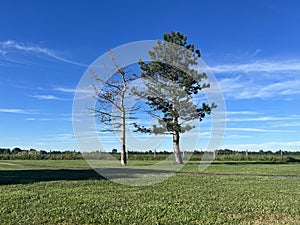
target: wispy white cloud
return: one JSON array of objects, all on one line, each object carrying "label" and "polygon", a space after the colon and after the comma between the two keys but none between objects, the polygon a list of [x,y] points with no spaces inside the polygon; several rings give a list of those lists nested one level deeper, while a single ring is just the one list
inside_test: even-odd
[{"label": "wispy white cloud", "polygon": [[55,88],[54,90],[66,93],[75,93],[76,89],[72,88],[68,88],[58,87],[59,88]]},{"label": "wispy white cloud", "polygon": [[29,111],[21,109],[7,109],[1,108],[0,111],[0,113],[8,113],[23,114],[31,114],[35,113],[33,111]]},{"label": "wispy white cloud", "polygon": [[254,53],[250,56],[255,57],[261,52],[263,52],[263,50],[262,49],[256,49]]},{"label": "wispy white cloud", "polygon": [[225,97],[225,98],[240,99],[250,99],[259,98],[263,99],[277,97],[281,97],[285,99],[290,99],[294,96],[300,94],[300,89],[298,88],[300,84],[299,74],[300,70],[300,59],[280,60],[267,60],[244,63],[221,64],[210,67],[210,69],[217,75],[219,84]]},{"label": "wispy white cloud", "polygon": [[28,121],[49,121],[53,119],[48,118],[38,118],[30,117],[25,119]]},{"label": "wispy white cloud", "polygon": [[56,91],[67,93],[76,93],[74,92],[81,94],[90,94],[94,95],[95,92],[93,88],[92,89],[92,85],[89,89],[89,87],[83,89],[69,88],[60,87],[53,89]]},{"label": "wispy white cloud", "polygon": [[300,127],[300,122],[298,118],[298,121],[283,122],[272,124],[272,126],[277,127]]},{"label": "wispy white cloud", "polygon": [[32,95],[31,97],[41,100],[66,100],[68,99],[64,99],[53,95],[44,95],[34,94],[36,95]]},{"label": "wispy white cloud", "polygon": [[[87,67],[89,65],[87,65],[70,60],[60,56],[55,53],[54,51],[47,48],[40,47],[39,45],[25,44],[17,42],[13,40],[6,40],[8,41],[4,41],[0,42],[0,52],[4,57],[8,56],[11,52],[33,53],[39,55],[43,55],[59,61],[71,64]],[[15,62],[15,60],[10,58],[5,58],[6,60]]]},{"label": "wispy white cloud", "polygon": [[247,138],[251,138],[251,136],[245,135],[234,134],[232,135],[226,135],[225,134],[224,139],[234,139]]},{"label": "wispy white cloud", "polygon": [[89,86],[78,88],[70,88],[60,87],[54,88],[54,92],[55,91],[67,94],[74,94],[72,95],[76,96],[76,101],[80,100],[88,99],[93,100],[95,95],[95,92],[92,86],[91,85]]},{"label": "wispy white cloud", "polygon": [[262,114],[261,112],[249,111],[228,111],[227,110],[226,115],[255,115]]},{"label": "wispy white cloud", "polygon": [[0,109],[0,112],[3,113],[19,113],[23,114],[24,112],[24,110],[18,109]]},{"label": "wispy white cloud", "polygon": [[65,115],[61,114],[63,115],[50,115],[42,117],[43,115],[38,117],[34,117],[32,116],[25,119],[25,120],[30,121],[72,121],[72,117],[70,116]]},{"label": "wispy white cloud", "polygon": [[0,49],[0,55],[5,56],[7,53],[8,52]]},{"label": "wispy white cloud", "polygon": [[262,88],[256,95],[258,97],[266,98],[267,97],[271,97],[275,95],[285,95],[300,94],[300,90],[299,88],[300,82],[299,78],[298,80],[288,80],[283,82],[273,83],[275,84],[270,84]]},{"label": "wispy white cloud", "polygon": [[300,83],[300,79],[296,78],[292,79],[276,81],[276,76],[274,76],[274,80],[264,80],[265,83],[263,83],[259,80],[254,78],[249,78],[243,77],[240,75],[235,77],[219,79],[219,83],[222,89],[223,93],[227,98],[240,99],[244,99],[263,98],[261,99],[276,97],[276,96],[287,97],[292,95],[296,95],[300,94],[300,88],[299,90]]},{"label": "wispy white cloud", "polygon": [[[254,117],[252,116],[257,114],[232,114],[228,113],[226,118],[216,118],[215,117],[214,122],[256,122],[277,122],[277,121],[281,123],[295,120],[299,120],[299,118],[296,118],[292,116],[286,115],[288,116],[264,116]],[[201,122],[202,126],[204,124],[211,123],[211,121],[203,120],[205,121]]]},{"label": "wispy white cloud", "polygon": [[68,117],[64,117],[56,118],[58,117],[52,118],[40,118],[34,117],[30,117],[25,119],[28,121],[66,121],[71,122],[72,120],[73,119]]},{"label": "wispy white cloud", "polygon": [[44,143],[41,145],[49,145],[49,142],[54,142],[60,144],[64,143],[68,143],[75,144],[75,138],[73,133],[61,133],[56,134],[46,135],[44,137],[40,138],[41,143]]},{"label": "wispy white cloud", "polygon": [[251,132],[264,132],[271,133],[269,132],[276,133],[285,133],[296,132],[294,131],[278,130],[271,129],[267,129],[251,128],[242,128],[238,127],[232,128],[228,127],[227,126],[226,131],[236,131]]},{"label": "wispy white cloud", "polygon": [[289,115],[288,118],[290,119],[286,120],[282,120],[274,121],[271,123],[269,124],[273,127],[300,127],[300,115]]},{"label": "wispy white cloud", "polygon": [[289,120],[293,118],[289,117],[282,117],[268,116],[265,116],[261,117],[245,118],[227,118],[227,121],[230,122],[247,122],[256,121],[260,122],[275,121]]},{"label": "wispy white cloud", "polygon": [[294,60],[276,61],[260,61],[248,63],[236,64],[223,64],[210,67],[211,70],[216,73],[225,73],[240,72],[244,73],[253,72],[265,72],[272,73],[270,72],[291,71],[300,71],[300,60],[298,59],[292,59]]},{"label": "wispy white cloud", "polygon": [[62,140],[69,141],[75,141],[75,137],[73,133],[60,133],[62,134],[57,134],[54,138],[57,140],[64,141]]}]

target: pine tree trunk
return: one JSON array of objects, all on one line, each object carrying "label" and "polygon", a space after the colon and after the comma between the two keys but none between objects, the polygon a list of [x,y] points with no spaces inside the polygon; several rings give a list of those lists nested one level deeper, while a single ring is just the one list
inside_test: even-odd
[{"label": "pine tree trunk", "polygon": [[179,132],[175,131],[174,130],[173,137],[173,147],[174,151],[175,161],[177,164],[183,164],[183,162],[181,154],[179,145],[179,141],[180,137]]}]

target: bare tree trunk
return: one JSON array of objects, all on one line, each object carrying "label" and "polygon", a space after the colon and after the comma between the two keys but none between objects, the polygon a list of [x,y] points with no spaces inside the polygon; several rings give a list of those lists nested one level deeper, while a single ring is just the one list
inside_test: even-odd
[{"label": "bare tree trunk", "polygon": [[177,164],[183,164],[183,162],[181,154],[179,145],[179,141],[180,137],[179,132],[175,131],[174,130],[173,137],[173,147],[174,151],[175,161]]},{"label": "bare tree trunk", "polygon": [[121,146],[121,164],[122,166],[126,166],[127,164],[126,147],[126,132],[125,115],[125,111],[123,111],[122,114],[122,132],[121,143],[122,141]]},{"label": "bare tree trunk", "polygon": [[123,88],[121,92],[121,102],[122,124],[122,133],[121,142],[122,140],[121,147],[121,164],[122,166],[126,166],[127,164],[126,147],[126,110],[124,104],[125,93],[127,89],[126,81],[125,80],[124,76],[125,74],[120,72],[121,73],[122,77],[123,84]]},{"label": "bare tree trunk", "polygon": [[126,147],[126,112],[124,104],[124,100],[126,88],[126,83],[123,75],[123,83],[124,87],[121,93],[121,101],[122,125],[122,133],[121,142],[122,140],[121,147],[121,164],[122,166],[126,166],[127,164]]}]

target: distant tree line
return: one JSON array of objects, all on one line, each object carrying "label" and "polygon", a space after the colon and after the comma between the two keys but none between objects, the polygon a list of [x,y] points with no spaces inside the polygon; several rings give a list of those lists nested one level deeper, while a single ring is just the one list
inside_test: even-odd
[{"label": "distant tree line", "polygon": [[83,158],[80,152],[67,150],[69,151],[50,151],[30,149],[28,150],[21,149],[17,147],[12,149],[6,148],[0,148],[0,159],[2,160],[17,159],[41,160],[45,160],[49,159],[54,160],[60,160],[83,159]]},{"label": "distant tree line", "polygon": [[[267,161],[274,162],[278,161],[291,162],[300,162],[300,151],[284,151],[280,150],[276,151],[266,151],[262,150],[258,151],[245,151],[226,149],[221,149],[214,152],[209,152],[201,150],[187,151],[182,150],[182,157],[184,160],[188,158],[192,161],[200,161],[202,157],[205,153],[214,154],[215,160],[220,161]],[[30,149],[28,150],[23,150],[17,147],[12,149],[6,148],[0,148],[0,160],[20,159],[39,160],[63,160],[86,159],[107,159],[107,154],[114,156],[116,159],[121,160],[121,153],[116,149],[112,149],[111,152],[105,152],[97,151],[85,152],[84,155],[81,152],[73,150],[61,151],[50,151]],[[149,150],[144,152],[136,151],[127,151],[126,157],[131,160],[164,160],[168,158],[172,160],[173,153],[169,151],[165,150],[160,151],[154,150]]]},{"label": "distant tree line", "polygon": [[[274,162],[278,161],[291,162],[300,162],[300,151],[289,151],[285,150],[285,151],[280,150],[274,151],[266,150],[268,151],[261,150],[257,151],[253,151],[243,150],[245,151],[237,150],[225,149],[215,150],[215,160],[222,161],[265,161]],[[204,153],[203,151],[194,151],[194,153],[191,159],[192,160],[201,160],[201,158]]]}]

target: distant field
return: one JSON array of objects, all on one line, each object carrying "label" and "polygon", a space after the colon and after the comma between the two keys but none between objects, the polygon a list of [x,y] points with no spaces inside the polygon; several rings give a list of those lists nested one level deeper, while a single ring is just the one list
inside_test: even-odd
[{"label": "distant field", "polygon": [[[142,187],[131,187],[118,184],[105,179],[93,171],[84,160],[5,160],[0,162],[0,224],[300,224],[300,163],[230,162],[214,163],[202,172],[198,171],[198,163],[194,162],[188,163],[178,174],[163,182],[155,185]],[[152,163],[151,161],[131,161],[133,165],[144,165]]]}]

